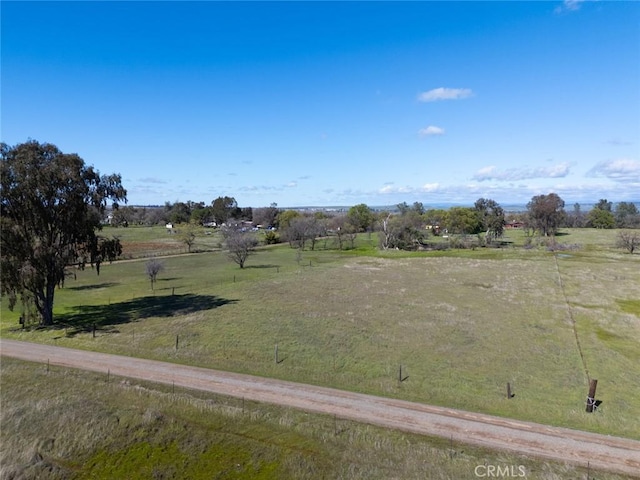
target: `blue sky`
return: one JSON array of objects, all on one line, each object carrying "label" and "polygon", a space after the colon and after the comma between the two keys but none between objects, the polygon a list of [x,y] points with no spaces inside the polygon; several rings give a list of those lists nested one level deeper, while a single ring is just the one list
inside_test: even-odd
[{"label": "blue sky", "polygon": [[373,206],[419,201],[426,205],[471,204],[479,197],[491,198],[504,205],[525,203],[535,195],[557,192],[567,203],[640,200],[640,2],[561,2],[246,2],[2,2],[1,140],[13,146],[30,138],[56,144],[62,151],[76,153],[103,173],[121,173],[130,204],[138,205],[191,200],[209,202],[221,195],[235,196],[240,206],[354,205],[361,202]]}]

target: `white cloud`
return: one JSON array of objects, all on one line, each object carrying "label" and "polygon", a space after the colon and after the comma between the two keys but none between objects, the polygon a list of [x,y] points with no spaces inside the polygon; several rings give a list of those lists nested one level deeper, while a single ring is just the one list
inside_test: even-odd
[{"label": "white cloud", "polygon": [[472,179],[480,182],[492,180],[503,181],[516,181],[540,178],[562,178],[567,176],[570,172],[570,167],[568,163],[561,163],[550,167],[527,168],[513,168],[500,171],[494,166],[487,166],[479,170],[473,175]]},{"label": "white cloud", "polygon": [[297,182],[293,181],[292,181],[287,184],[286,185],[287,188],[292,188],[297,186]]},{"label": "white cloud", "polygon": [[428,127],[420,129],[417,133],[422,137],[444,135],[445,131],[443,128],[435,126],[428,126]]},{"label": "white cloud", "polygon": [[640,183],[640,161],[624,158],[620,159],[601,161],[591,169],[586,176],[601,177],[605,177],[611,180],[618,182]]},{"label": "white cloud", "polygon": [[555,13],[562,13],[571,11],[575,11],[579,10],[581,5],[585,0],[564,0],[561,6],[556,7],[554,10]]},{"label": "white cloud", "polygon": [[410,193],[414,191],[414,187],[404,186],[396,186],[393,184],[386,183],[382,188],[378,190],[378,193],[383,194]]},{"label": "white cloud", "polygon": [[463,88],[449,88],[441,87],[420,93],[418,96],[418,100],[422,102],[430,102],[442,100],[456,100],[470,97],[473,93],[471,89]]},{"label": "white cloud", "polygon": [[424,192],[433,192],[438,191],[441,187],[439,183],[429,183],[431,184],[426,184],[420,189]]}]

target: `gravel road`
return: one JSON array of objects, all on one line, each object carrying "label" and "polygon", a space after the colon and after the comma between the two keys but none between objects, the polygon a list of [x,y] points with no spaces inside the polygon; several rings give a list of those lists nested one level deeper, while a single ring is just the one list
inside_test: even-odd
[{"label": "gravel road", "polygon": [[495,449],[504,450],[551,460],[575,464],[608,471],[640,477],[640,441],[555,427],[446,408],[278,380],[143,359],[9,340],[1,340],[0,355],[30,361],[100,372],[183,387],[326,414],[370,424],[421,434],[451,438],[456,441]]}]

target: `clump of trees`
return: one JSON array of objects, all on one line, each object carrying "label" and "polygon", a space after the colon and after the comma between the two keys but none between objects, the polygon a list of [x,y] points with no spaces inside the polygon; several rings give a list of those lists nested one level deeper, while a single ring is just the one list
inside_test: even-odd
[{"label": "clump of trees", "polygon": [[[31,140],[14,146],[0,144],[0,173],[1,191],[0,195],[2,256],[1,261],[1,291],[9,298],[9,305],[12,310],[18,298],[33,303],[40,317],[40,324],[53,325],[53,306],[56,286],[64,281],[66,267],[77,262],[85,251],[94,259],[100,254],[97,235],[108,201],[112,200],[112,209],[117,210],[121,202],[126,202],[126,193],[119,174],[101,175],[91,166],[86,166],[84,160],[76,154],[63,153],[54,145]],[[102,241],[104,255],[118,255],[117,243],[109,246]]]},{"label": "clump of trees", "polygon": [[422,216],[423,209],[422,204],[417,202],[413,207],[409,207],[405,202],[397,206],[400,213],[396,215],[386,212],[381,215],[379,223],[380,228],[379,235],[379,247],[385,250],[390,249],[402,249],[407,250],[416,249],[422,241],[425,235]]}]

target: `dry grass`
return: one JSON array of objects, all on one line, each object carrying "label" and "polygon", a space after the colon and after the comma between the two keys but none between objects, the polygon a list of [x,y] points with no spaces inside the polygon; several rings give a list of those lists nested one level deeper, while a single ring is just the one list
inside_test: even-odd
[{"label": "dry grass", "polygon": [[[81,309],[68,308],[66,337],[60,330],[19,332],[5,328],[4,334],[17,338],[180,362],[331,386],[623,436],[635,436],[640,429],[640,369],[637,355],[640,330],[638,316],[623,310],[618,302],[639,298],[640,273],[637,259],[620,254],[598,257],[578,252],[557,259],[546,251],[508,251],[503,259],[482,258],[483,252],[468,252],[469,257],[418,257],[410,258],[338,257],[328,252],[305,252],[303,262],[298,266],[294,251],[284,248],[261,252],[252,262],[268,268],[229,269],[220,253],[165,259],[166,268],[153,296],[136,297],[150,292],[140,263],[106,265],[99,279],[86,271],[77,286],[57,292],[62,303],[87,302]],[[604,401],[597,415],[584,415],[583,408],[588,383],[574,332],[574,323],[590,376],[599,380],[598,398]],[[506,400],[506,382],[510,382],[517,397]],[[98,322],[98,336],[93,339],[88,324]],[[274,363],[274,346],[278,344],[280,364]],[[398,383],[399,365],[408,379]],[[175,350],[175,335],[180,337],[179,351]],[[304,265],[311,258],[312,268]]]},{"label": "dry grass", "polygon": [[[584,478],[584,468],[542,462],[516,455],[495,453],[442,440],[432,439],[297,411],[216,396],[114,378],[108,384],[105,377],[91,373],[44,366],[3,359],[0,376],[2,392],[0,467],[0,479],[42,479],[185,478],[293,479],[335,478],[340,479],[474,479],[476,466],[492,465],[525,469],[527,479],[547,479]],[[597,472],[597,479],[614,480],[625,477]]]}]

